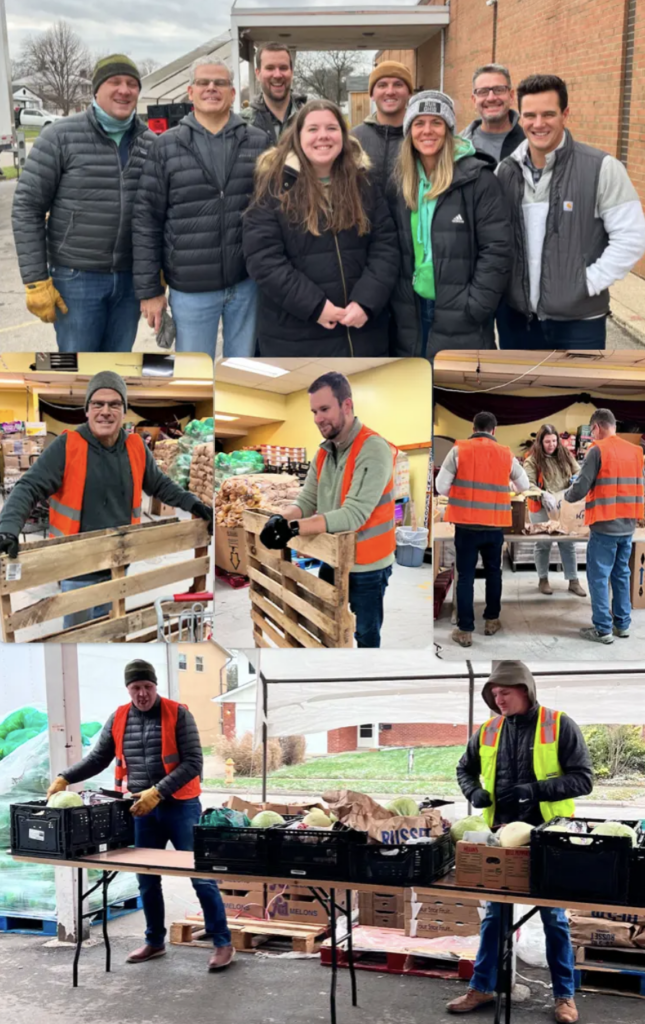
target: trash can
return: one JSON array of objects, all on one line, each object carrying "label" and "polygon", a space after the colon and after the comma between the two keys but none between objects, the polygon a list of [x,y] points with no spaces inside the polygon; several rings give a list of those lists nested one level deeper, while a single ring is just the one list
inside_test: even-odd
[{"label": "trash can", "polygon": [[396,562],[400,565],[417,567],[423,564],[425,550],[428,543],[428,529],[424,528],[416,530],[408,527],[398,527],[396,531]]}]

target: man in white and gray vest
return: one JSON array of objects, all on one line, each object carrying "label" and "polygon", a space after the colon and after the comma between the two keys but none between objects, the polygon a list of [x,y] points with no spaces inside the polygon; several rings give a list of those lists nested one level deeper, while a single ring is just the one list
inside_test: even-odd
[{"label": "man in white and gray vest", "polygon": [[607,153],[575,141],[566,126],[569,114],[566,82],[554,75],[533,75],[521,82],[518,88],[519,119],[527,139],[497,167],[497,174],[510,204],[514,235],[514,259],[507,293],[498,317],[500,347],[510,349],[604,349],[610,286],[627,275],[645,253],[645,218],[639,198],[623,164]]}]

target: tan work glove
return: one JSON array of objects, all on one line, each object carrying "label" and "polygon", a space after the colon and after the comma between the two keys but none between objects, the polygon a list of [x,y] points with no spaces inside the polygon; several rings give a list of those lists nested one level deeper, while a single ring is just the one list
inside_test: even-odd
[{"label": "tan work glove", "polygon": [[135,816],[143,816],[152,812],[163,798],[155,786],[145,790],[138,794],[132,794],[135,802],[131,809],[131,813]]},{"label": "tan work glove", "polygon": [[66,779],[59,775],[51,784],[46,793],[48,801],[55,793],[61,792],[67,789],[69,785]]},{"label": "tan work glove", "polygon": [[62,297],[54,285],[52,277],[46,280],[32,283],[25,285],[27,310],[45,323],[54,323],[56,319],[56,308],[60,309],[62,313],[68,313],[68,309]]}]

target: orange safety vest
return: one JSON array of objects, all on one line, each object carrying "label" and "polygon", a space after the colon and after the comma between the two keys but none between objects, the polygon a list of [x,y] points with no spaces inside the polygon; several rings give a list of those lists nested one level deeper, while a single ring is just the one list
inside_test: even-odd
[{"label": "orange safety vest", "polygon": [[[165,772],[169,774],[179,764],[179,753],[177,748],[176,729],[179,708],[187,706],[166,698],[161,697],[162,759]],[[112,734],[115,746],[115,790],[122,793],[127,791],[127,768],[124,757],[123,744],[127,720],[132,704],[128,703],[117,708],[113,721]],[[196,777],[171,795],[176,799],[190,799],[201,796],[200,777]]]},{"label": "orange safety vest", "polygon": [[[49,537],[71,536],[79,533],[87,472],[88,442],[76,431],[63,431],[67,435],[64,476],[62,485],[57,492],[49,498]],[[146,463],[146,449],[142,438],[138,434],[132,433],[126,438],[126,448],[129,458],[133,481],[132,510],[131,524],[136,525],[141,522],[141,504],[143,481]]]},{"label": "orange safety vest", "polygon": [[643,455],[642,449],[616,436],[616,434],[596,442],[601,454],[601,465],[594,486],[586,495],[585,516],[585,524],[591,525],[597,522],[621,518],[642,519],[644,514]]},{"label": "orange safety vest", "polygon": [[[538,513],[543,509],[541,497],[529,497],[527,501],[529,511],[532,513]],[[544,479],[541,471],[539,471],[537,477],[536,483],[539,488],[544,489]]]},{"label": "orange safety vest", "polygon": [[[394,553],[396,545],[395,527],[394,466],[399,449],[391,444],[393,472],[378,503],[369,518],[357,531],[355,564],[362,565],[372,564]],[[340,498],[342,506],[350,489],[353,478],[357,457],[368,437],[381,435],[363,425],[352,443],[345,465]],[[317,480],[319,481],[328,451],[321,447],[317,453],[316,466]]]},{"label": "orange safety vest", "polygon": [[450,489],[445,520],[458,524],[506,527],[512,525],[512,513],[510,497],[509,481],[513,460],[513,451],[490,438],[474,437],[466,440],[457,441],[458,459],[457,472]]}]

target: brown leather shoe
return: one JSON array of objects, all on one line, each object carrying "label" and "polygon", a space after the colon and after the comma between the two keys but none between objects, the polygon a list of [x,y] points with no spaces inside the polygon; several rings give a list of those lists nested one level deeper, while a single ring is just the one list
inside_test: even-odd
[{"label": "brown leather shoe", "polygon": [[165,955],[166,951],[165,947],[154,947],[146,943],[145,945],[130,953],[126,960],[127,963],[141,963]]},{"label": "brown leather shoe", "polygon": [[539,579],[538,588],[540,592],[545,595],[552,595],[553,591],[547,577]]},{"label": "brown leather shoe", "polygon": [[578,579],[569,581],[569,591],[575,595],[583,598],[587,596],[587,592],[583,588],[580,583]]},{"label": "brown leather shoe", "polygon": [[230,965],[235,955],[235,950],[232,945],[228,945],[220,947],[216,947],[209,961],[208,970],[213,971],[223,969]]},{"label": "brown leather shoe", "polygon": [[449,1002],[446,1007],[447,1011],[451,1013],[468,1013],[495,1002],[495,993],[483,993],[470,987],[465,994]]},{"label": "brown leather shoe", "polygon": [[472,647],[472,633],[463,631],[457,628],[452,631],[451,639],[462,647]]},{"label": "brown leather shoe", "polygon": [[485,621],[485,625],[484,632],[486,636],[490,636],[495,634],[502,629],[502,624],[500,619],[490,619]]},{"label": "brown leather shoe", "polygon": [[554,1016],[557,1024],[573,1024],[578,1021],[579,1015],[573,998],[559,998],[555,1000]]}]

